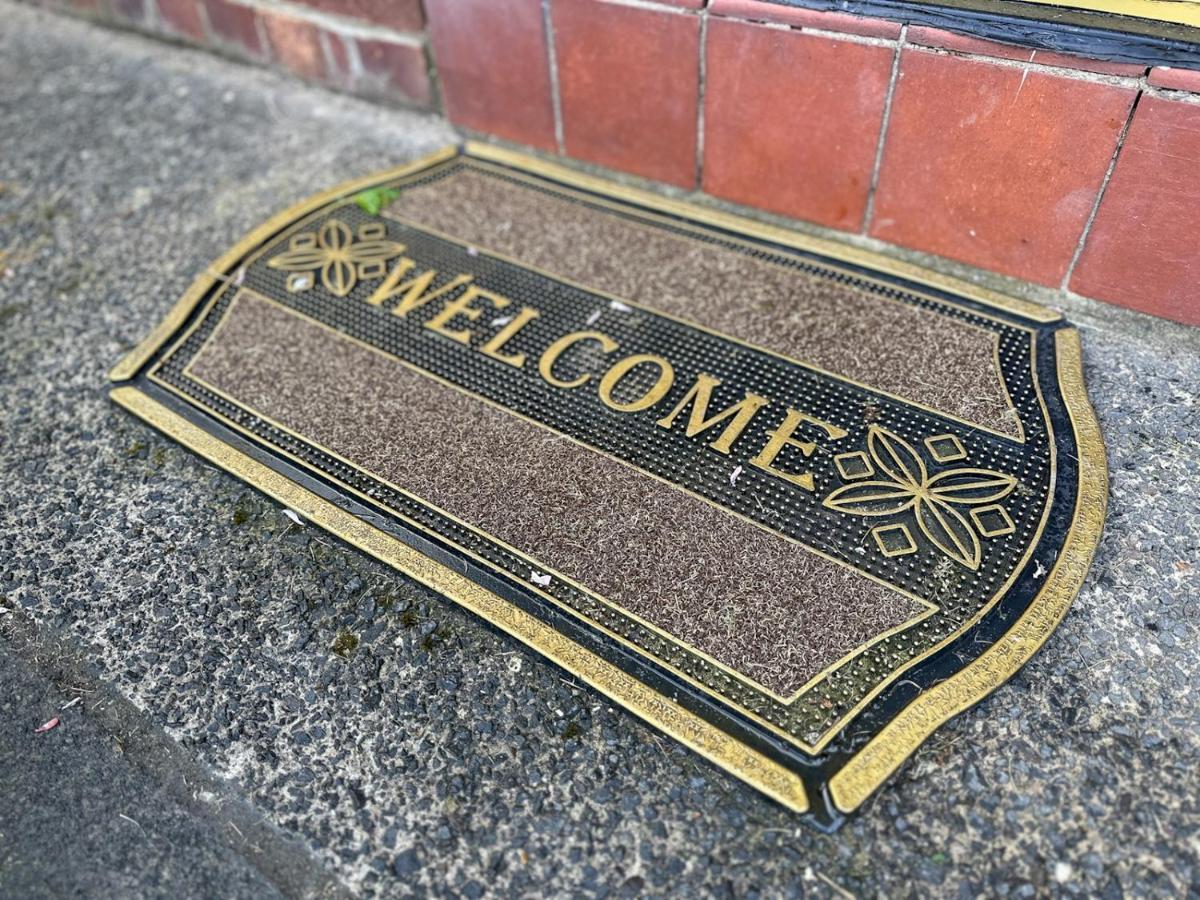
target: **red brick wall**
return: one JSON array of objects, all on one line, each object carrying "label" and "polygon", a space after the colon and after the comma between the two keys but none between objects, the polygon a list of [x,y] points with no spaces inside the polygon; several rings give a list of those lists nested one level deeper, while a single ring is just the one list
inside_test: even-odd
[{"label": "red brick wall", "polygon": [[463,128],[890,244],[934,254],[989,271],[1194,324],[1200,321],[1200,72],[1116,64],[979,40],[929,28],[744,0],[239,0],[44,0],[51,3],[262,61],[340,89],[441,112]]}]

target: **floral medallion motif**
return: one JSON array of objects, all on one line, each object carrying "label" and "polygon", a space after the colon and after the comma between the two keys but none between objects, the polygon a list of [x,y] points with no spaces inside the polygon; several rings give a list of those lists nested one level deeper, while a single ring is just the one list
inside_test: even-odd
[{"label": "floral medallion motif", "polygon": [[[920,452],[893,432],[871,425],[867,438],[868,462],[860,451],[838,466],[844,478],[862,479],[874,474],[884,477],[853,481],[831,492],[823,501],[824,507],[862,517],[904,517],[915,522],[921,533],[944,555],[973,571],[979,568],[982,556],[980,533],[987,537],[1011,532],[1011,521],[998,502],[1013,492],[1017,480],[1011,475],[983,468],[967,467],[952,468],[931,476]],[[917,551],[904,521],[875,528],[879,548],[888,557]],[[927,441],[937,458],[958,458],[940,455],[936,445]]]},{"label": "floral medallion motif", "polygon": [[344,222],[331,218],[316,231],[293,235],[287,250],[268,261],[270,267],[292,273],[286,285],[291,293],[306,291],[315,286],[317,273],[324,288],[337,297],[346,297],[360,280],[382,277],[386,272],[386,262],[404,253],[405,246],[386,239],[386,231],[382,223],[369,223],[360,227],[356,236]]}]

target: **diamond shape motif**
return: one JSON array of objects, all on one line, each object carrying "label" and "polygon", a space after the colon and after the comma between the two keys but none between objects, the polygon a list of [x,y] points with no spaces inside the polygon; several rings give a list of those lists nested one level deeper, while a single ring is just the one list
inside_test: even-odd
[{"label": "diamond shape motif", "polygon": [[967,455],[966,450],[956,436],[951,434],[942,434],[926,438],[924,442],[933,458],[940,463],[944,463],[964,459]]},{"label": "diamond shape motif", "polygon": [[860,479],[868,477],[874,473],[874,469],[866,453],[862,451],[856,451],[837,455],[833,458],[842,480],[847,481]]},{"label": "diamond shape motif", "polygon": [[286,284],[286,289],[291,293],[297,293],[306,291],[312,288],[315,283],[315,278],[311,272],[298,272],[289,274]]},{"label": "diamond shape motif", "polygon": [[916,545],[908,528],[903,524],[894,524],[874,528],[871,533],[883,555],[890,558],[911,554],[917,550]]},{"label": "diamond shape motif", "polygon": [[970,513],[975,524],[980,533],[986,537],[993,537],[1011,534],[1015,529],[1015,525],[1004,507],[998,504],[994,504],[976,509],[972,509]]},{"label": "diamond shape motif", "polygon": [[380,260],[360,263],[358,267],[358,276],[360,280],[366,280],[384,277],[387,271],[387,262]]}]

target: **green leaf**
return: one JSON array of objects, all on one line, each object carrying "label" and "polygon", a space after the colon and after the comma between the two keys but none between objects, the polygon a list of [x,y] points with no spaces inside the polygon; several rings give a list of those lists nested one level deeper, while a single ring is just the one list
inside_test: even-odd
[{"label": "green leaf", "polygon": [[400,196],[400,192],[393,188],[370,188],[359,193],[354,197],[356,204],[370,215],[378,215],[381,210]]}]

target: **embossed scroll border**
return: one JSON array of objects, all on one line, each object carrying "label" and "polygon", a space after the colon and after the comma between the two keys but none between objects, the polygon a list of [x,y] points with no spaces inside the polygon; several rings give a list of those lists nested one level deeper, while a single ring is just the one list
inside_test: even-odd
[{"label": "embossed scroll border", "polygon": [[[211,435],[132,386],[114,388],[112,400],[201,456],[303,515],[348,543],[422,582],[509,633],[699,754],[796,812],[808,812],[810,805],[801,776],[742,743],[495,594],[361,520]],[[1058,383],[1076,438],[1079,466],[1075,512],[1059,557],[1041,590],[1006,634],[970,664],[917,697],[835,773],[828,785],[833,804],[844,814],[855,810],[944,722],[975,704],[1015,674],[1052,633],[1081,587],[1101,533],[1107,497],[1106,458],[1098,427],[1083,384],[1080,342],[1076,331],[1065,328],[1055,332]],[[264,223],[215,262],[189,289],[157,327],[110,371],[110,380],[118,382],[132,379],[188,317],[202,298],[247,251],[297,218],[329,202],[386,179],[409,174],[456,156],[460,150],[451,146],[398,169],[343,184],[292,207]],[[866,252],[713,211],[702,211],[701,220],[795,247],[871,267],[1047,323],[1060,319],[1052,311]],[[471,144],[468,153],[513,164],[559,170],[557,166],[508,151]],[[697,208],[622,186],[616,196],[697,216]],[[583,185],[613,193],[614,185],[562,169]]]}]

